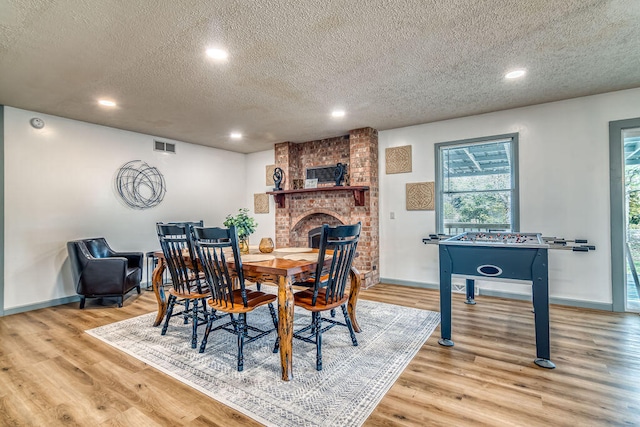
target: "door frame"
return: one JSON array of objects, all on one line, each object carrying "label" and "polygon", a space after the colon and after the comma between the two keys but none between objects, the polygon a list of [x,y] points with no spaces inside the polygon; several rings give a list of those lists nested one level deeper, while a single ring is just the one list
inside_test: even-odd
[{"label": "door frame", "polygon": [[625,238],[624,185],[624,150],[621,131],[632,128],[640,128],[640,118],[627,119],[609,122],[609,144],[610,166],[610,206],[611,270],[612,302],[612,309],[616,312],[626,312],[625,302],[626,288],[625,249]]},{"label": "door frame", "polygon": [[4,226],[5,222],[4,195],[5,176],[4,169],[5,155],[4,126],[4,105],[0,104],[0,210],[0,287],[0,316],[4,316],[4,239]]}]

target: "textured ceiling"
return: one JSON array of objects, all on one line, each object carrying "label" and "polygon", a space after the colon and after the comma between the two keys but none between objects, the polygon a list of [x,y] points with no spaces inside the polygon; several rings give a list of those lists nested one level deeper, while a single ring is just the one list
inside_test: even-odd
[{"label": "textured ceiling", "polygon": [[[61,2],[41,0],[0,0],[0,104],[244,153],[265,150],[282,141],[300,142],[345,134],[348,130],[368,126],[382,130],[640,86],[640,0],[429,0],[328,0],[176,1],[68,0]],[[230,54],[226,63],[217,63],[204,55],[208,47],[224,47]],[[513,68],[525,68],[528,74],[521,80],[504,81],[503,74]],[[119,106],[109,109],[96,105],[97,98],[115,99]],[[348,114],[337,120],[329,113],[340,106]],[[245,134],[240,142],[228,138],[233,130]]]}]

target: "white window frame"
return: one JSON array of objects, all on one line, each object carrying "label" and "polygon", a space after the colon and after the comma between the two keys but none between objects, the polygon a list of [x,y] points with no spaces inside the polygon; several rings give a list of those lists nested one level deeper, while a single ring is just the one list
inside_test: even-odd
[{"label": "white window frame", "polygon": [[510,139],[511,177],[511,216],[510,220],[512,232],[520,232],[519,203],[519,180],[518,133],[511,133],[463,140],[444,142],[435,144],[435,174],[436,178],[435,182],[436,202],[436,227],[437,233],[444,233],[445,229],[444,224],[444,215],[443,211],[444,203],[444,191],[443,187],[444,179],[444,169],[442,163],[442,150],[456,145],[460,146],[481,145],[501,140]]}]

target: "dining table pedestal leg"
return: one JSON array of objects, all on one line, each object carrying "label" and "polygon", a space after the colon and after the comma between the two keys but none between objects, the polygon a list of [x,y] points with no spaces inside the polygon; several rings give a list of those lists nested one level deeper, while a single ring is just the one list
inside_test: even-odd
[{"label": "dining table pedestal leg", "polygon": [[350,285],[349,298],[347,308],[348,314],[355,332],[361,332],[361,329],[356,319],[356,306],[361,285],[361,278],[358,270],[352,267],[350,271]]},{"label": "dining table pedestal leg", "polygon": [[282,372],[282,380],[287,381],[293,379],[292,362],[293,321],[294,319],[294,300],[292,286],[290,277],[284,276],[279,277],[278,290],[278,335],[280,339],[280,353]]},{"label": "dining table pedestal leg", "polygon": [[167,300],[164,292],[163,281],[163,274],[166,267],[165,261],[163,257],[159,257],[157,265],[153,272],[152,277],[152,287],[157,300],[158,308],[158,312],[154,322],[153,327],[158,326],[161,324],[166,312],[167,308]]}]

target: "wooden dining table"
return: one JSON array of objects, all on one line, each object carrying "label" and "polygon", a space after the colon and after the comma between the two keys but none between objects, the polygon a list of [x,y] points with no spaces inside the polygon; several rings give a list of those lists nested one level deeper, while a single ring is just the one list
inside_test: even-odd
[{"label": "wooden dining table", "polygon": [[[276,249],[272,254],[275,258],[262,261],[242,261],[244,279],[251,282],[276,284],[278,289],[278,335],[280,339],[280,354],[282,373],[282,380],[288,381],[293,378],[292,362],[293,358],[292,350],[293,334],[294,310],[293,283],[305,281],[315,273],[317,265],[317,260],[305,259],[290,259],[290,252],[281,253]],[[153,253],[158,259],[158,263],[153,272],[152,284],[158,305],[158,312],[153,325],[156,326],[160,325],[166,313],[167,303],[163,285],[163,275],[166,265],[163,252],[159,251]],[[347,311],[355,331],[360,332],[361,330],[356,319],[356,306],[361,284],[360,274],[353,266],[350,272],[350,285]],[[235,261],[229,261],[229,267],[235,270]],[[332,261],[329,256],[325,261],[327,265]],[[317,253],[317,248],[311,251],[305,253]],[[307,250],[301,248],[301,252]]]}]

